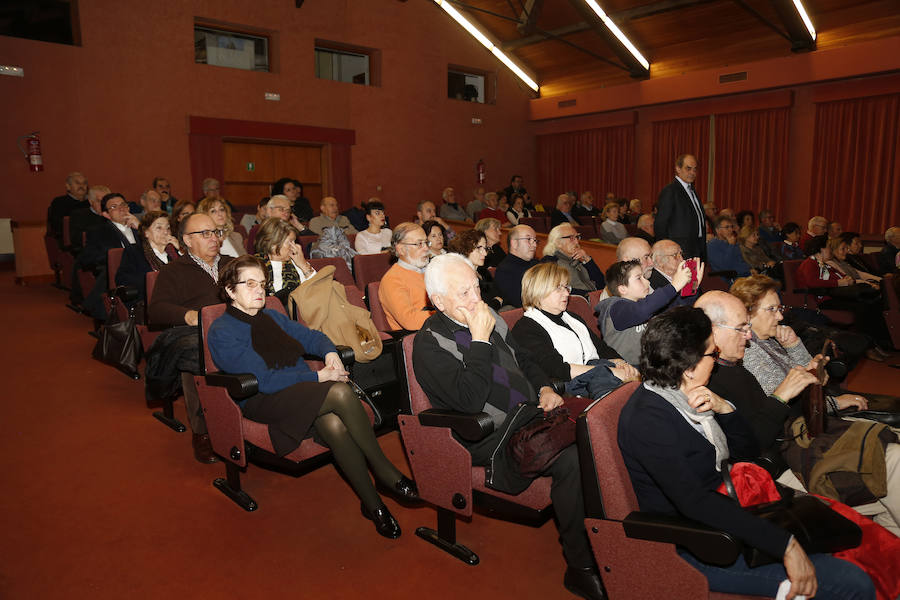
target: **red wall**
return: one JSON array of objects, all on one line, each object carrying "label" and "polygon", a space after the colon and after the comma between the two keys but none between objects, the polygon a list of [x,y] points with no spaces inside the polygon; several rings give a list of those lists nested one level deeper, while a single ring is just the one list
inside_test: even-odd
[{"label": "red wall", "polygon": [[[64,192],[64,176],[75,169],[84,172],[91,183],[102,183],[135,199],[157,174],[169,177],[176,197],[199,196],[199,182],[191,182],[188,142],[188,116],[196,116],[355,130],[356,144],[351,148],[353,198],[338,198],[343,206],[380,194],[396,221],[411,214],[418,200],[439,197],[443,186],[456,186],[458,196],[468,199],[474,184],[476,161],[485,159],[489,187],[504,187],[513,171],[531,179],[535,142],[528,123],[528,90],[430,1],[308,0],[299,10],[291,0],[164,0],[152,3],[79,0],[82,46],[75,47],[0,36],[2,63],[24,67],[25,78],[0,77],[0,114],[4,114],[5,143],[0,144],[0,172],[6,188],[0,198],[0,216],[24,220],[43,219],[50,198]],[[274,31],[275,73],[257,73],[193,63],[193,24],[196,17]],[[366,87],[314,78],[313,48],[316,37],[381,50],[381,87]],[[448,63],[498,72],[497,105],[479,105],[446,98]],[[32,175],[15,145],[16,136],[40,129],[46,171]],[[280,92],[281,102],[264,101],[264,92]],[[472,126],[471,117],[481,117],[483,125]]]}]

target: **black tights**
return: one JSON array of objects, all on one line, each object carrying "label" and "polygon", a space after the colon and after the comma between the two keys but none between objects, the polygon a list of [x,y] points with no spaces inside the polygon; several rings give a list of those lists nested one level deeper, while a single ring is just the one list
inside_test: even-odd
[{"label": "black tights", "polygon": [[329,446],[336,462],[367,509],[373,510],[383,504],[370,478],[367,467],[368,460],[377,479],[386,485],[394,485],[403,475],[384,454],[377,442],[368,417],[355,393],[349,385],[339,382],[332,385],[321,407],[314,425],[319,435]]}]

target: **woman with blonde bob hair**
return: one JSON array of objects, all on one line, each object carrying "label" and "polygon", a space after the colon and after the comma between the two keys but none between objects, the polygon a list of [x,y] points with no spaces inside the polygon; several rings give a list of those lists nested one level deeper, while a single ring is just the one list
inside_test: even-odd
[{"label": "woman with blonde bob hair", "polygon": [[513,337],[523,349],[540,361],[542,369],[551,377],[566,381],[566,393],[596,399],[618,387],[621,383],[638,377],[637,371],[591,331],[580,317],[566,310],[571,290],[568,269],[554,263],[543,263],[526,270],[522,283],[523,316],[512,329]]},{"label": "woman with blonde bob hair", "polygon": [[221,197],[212,197],[201,200],[196,208],[196,212],[209,215],[217,227],[225,232],[220,250],[220,254],[228,256],[237,257],[247,254],[243,238],[240,233],[235,231],[230,207]]}]

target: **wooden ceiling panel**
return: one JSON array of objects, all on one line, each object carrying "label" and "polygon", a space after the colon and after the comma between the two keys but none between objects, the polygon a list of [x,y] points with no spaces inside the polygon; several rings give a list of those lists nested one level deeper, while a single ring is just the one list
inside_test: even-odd
[{"label": "wooden ceiling panel", "polygon": [[[791,46],[772,0],[598,0],[600,4],[651,63],[650,78],[667,77],[686,73],[790,55]],[[634,81],[623,67],[610,64],[619,62],[604,36],[583,24],[583,16],[573,5],[573,0],[542,0],[534,36],[523,38],[516,25],[528,0],[458,0],[457,5],[501,43],[515,43],[510,53],[516,61],[533,70],[541,84],[541,95],[552,96],[586,89],[624,84]],[[821,50],[900,34],[900,13],[897,0],[803,0],[818,33],[817,48]],[[545,39],[539,37],[541,32],[554,32],[567,27],[576,31]]]}]

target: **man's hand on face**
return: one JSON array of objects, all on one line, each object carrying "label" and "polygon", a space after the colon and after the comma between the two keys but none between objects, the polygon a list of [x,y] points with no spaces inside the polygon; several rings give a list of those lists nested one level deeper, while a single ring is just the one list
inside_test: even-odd
[{"label": "man's hand on face", "polygon": [[468,327],[472,336],[473,341],[488,341],[495,324],[495,319],[485,302],[479,302],[472,312],[463,307],[458,308],[460,315],[465,318],[465,323]]}]

